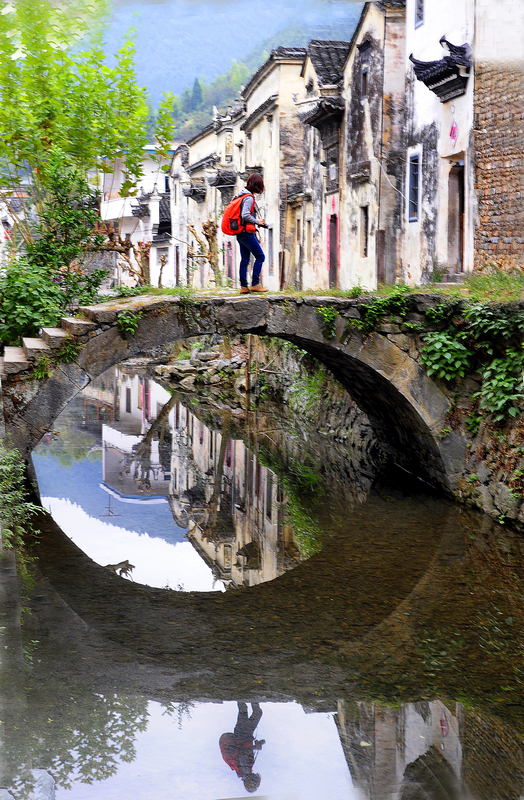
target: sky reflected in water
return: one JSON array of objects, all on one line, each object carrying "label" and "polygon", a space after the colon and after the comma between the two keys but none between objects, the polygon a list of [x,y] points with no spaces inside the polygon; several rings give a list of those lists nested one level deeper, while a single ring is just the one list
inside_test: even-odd
[{"label": "sky reflected in water", "polygon": [[147,730],[138,734],[135,742],[136,756],[132,763],[120,762],[117,774],[91,786],[75,782],[70,790],[57,789],[56,800],[116,800],[124,797],[151,800],[168,797],[173,800],[222,800],[247,796],[275,800],[357,800],[358,794],[353,787],[332,713],[307,713],[296,703],[260,704],[263,714],[257,730],[257,738],[266,740],[257,757],[254,769],[261,777],[260,787],[254,794],[248,793],[235,773],[223,760],[219,747],[219,739],[224,732],[232,731],[237,717],[237,703],[195,704],[179,716],[175,708],[170,715],[159,703],[150,702],[148,706],[149,718]]}]

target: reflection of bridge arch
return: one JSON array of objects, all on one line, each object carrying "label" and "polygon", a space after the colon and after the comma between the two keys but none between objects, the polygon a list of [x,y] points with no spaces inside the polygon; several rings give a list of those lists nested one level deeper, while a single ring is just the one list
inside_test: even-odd
[{"label": "reflection of bridge arch", "polygon": [[422,755],[406,767],[399,795],[399,800],[461,800],[461,791],[457,777],[451,765],[442,754],[433,746]]},{"label": "reflection of bridge arch", "polygon": [[[452,432],[442,440],[438,435],[445,426],[450,403],[447,396],[424,372],[416,359],[384,332],[366,338],[345,324],[356,312],[356,301],[339,299],[255,298],[238,299],[208,298],[190,305],[181,303],[176,296],[158,298],[143,297],[82,309],[91,322],[75,323],[80,332],[100,334],[87,339],[76,364],[60,366],[46,383],[35,386],[35,393],[23,400],[16,388],[17,402],[10,405],[10,388],[5,388],[9,432],[13,442],[24,450],[34,446],[45,430],[70,399],[92,379],[112,366],[131,356],[158,353],[175,340],[211,333],[252,333],[280,338],[293,342],[319,359],[343,385],[366,414],[376,429],[404,462],[450,491],[454,490],[464,465],[467,444],[459,432]],[[329,342],[324,339],[321,319],[315,308],[328,302],[338,309],[337,335]],[[118,312],[126,308],[143,313],[135,336],[123,340],[116,323]]]},{"label": "reflection of bridge arch", "polygon": [[[146,587],[117,578],[94,563],[63,534],[49,516],[41,514],[42,536],[38,557],[42,571],[65,601],[91,628],[134,654],[144,653],[150,661],[176,665],[190,681],[196,680],[204,665],[213,672],[216,685],[227,685],[232,678],[229,658],[243,662],[245,690],[256,688],[259,675],[279,669],[292,681],[303,669],[323,672],[322,658],[340,653],[341,643],[360,640],[383,619],[388,617],[421,580],[439,546],[443,520],[434,515],[433,525],[422,533],[406,529],[401,513],[396,520],[390,503],[379,499],[375,507],[366,511],[373,516],[377,528],[366,532],[364,525],[365,507],[355,506],[355,519],[351,534],[327,541],[322,551],[275,580],[243,591],[228,593],[181,593]],[[405,547],[411,557],[399,564],[398,554]],[[376,566],[380,562],[385,579],[376,581]],[[333,676],[339,669],[333,664],[327,671]]]}]

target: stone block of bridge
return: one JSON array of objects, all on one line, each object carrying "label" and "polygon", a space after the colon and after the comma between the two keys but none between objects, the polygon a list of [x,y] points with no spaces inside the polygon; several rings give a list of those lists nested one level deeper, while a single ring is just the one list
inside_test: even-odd
[{"label": "stone block of bridge", "polygon": [[17,385],[4,388],[4,398],[5,404],[13,408],[13,413],[9,415],[9,435],[12,446],[17,448],[22,453],[26,452],[28,446],[32,448],[40,439],[48,429],[51,424],[76,394],[88,385],[90,378],[80,366],[74,363],[60,365],[55,369],[50,377],[44,382],[33,380],[24,384],[24,405],[20,412],[16,410],[19,405],[16,394],[19,390]]},{"label": "stone block of bridge", "polygon": [[268,323],[270,306],[269,301],[264,298],[249,298],[245,299],[228,299],[222,304],[215,307],[215,317],[218,331],[222,333],[230,333],[237,332],[241,333],[250,332],[255,333],[259,331],[264,334]]},{"label": "stone block of bridge", "polygon": [[93,378],[101,374],[112,366],[134,355],[130,350],[128,341],[120,334],[118,327],[114,326],[102,332],[97,336],[89,341],[81,350],[78,357],[78,365]]},{"label": "stone block of bridge", "polygon": [[271,303],[270,314],[267,326],[267,334],[273,336],[292,336],[296,335],[298,323],[298,312],[299,306],[292,302],[284,301],[277,303]]}]

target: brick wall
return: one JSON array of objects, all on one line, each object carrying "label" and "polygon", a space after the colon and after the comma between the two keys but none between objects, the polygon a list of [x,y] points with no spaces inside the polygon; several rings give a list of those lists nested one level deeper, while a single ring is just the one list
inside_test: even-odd
[{"label": "brick wall", "polygon": [[516,267],[524,268],[524,63],[485,62],[475,65],[475,114],[474,137],[475,161],[475,180],[478,205],[478,216],[475,228],[475,264],[477,268],[491,262],[505,269]]}]

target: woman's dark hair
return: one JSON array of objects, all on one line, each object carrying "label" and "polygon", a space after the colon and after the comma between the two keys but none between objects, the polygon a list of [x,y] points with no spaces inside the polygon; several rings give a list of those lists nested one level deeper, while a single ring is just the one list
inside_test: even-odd
[{"label": "woman's dark hair", "polygon": [[253,173],[249,175],[246,185],[247,190],[251,192],[260,194],[264,192],[264,183],[263,179],[261,175],[257,173]]}]

